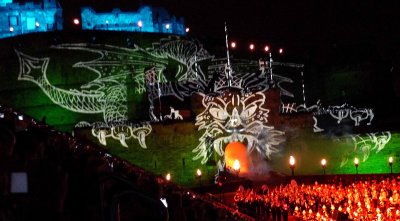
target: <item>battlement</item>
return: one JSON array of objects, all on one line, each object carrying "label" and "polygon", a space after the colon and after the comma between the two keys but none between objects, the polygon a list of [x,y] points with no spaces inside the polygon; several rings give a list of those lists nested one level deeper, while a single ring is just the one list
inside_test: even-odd
[{"label": "battlement", "polygon": [[82,29],[87,30],[98,30],[121,31],[148,32],[177,34],[181,36],[185,34],[184,18],[177,19],[175,16],[171,16],[164,8],[155,8],[148,6],[142,6],[135,12],[125,12],[118,9],[114,9],[110,12],[96,12],[92,7],[84,7],[81,9]]},{"label": "battlement", "polygon": [[[124,31],[138,32],[161,33],[181,35],[186,35],[185,27],[183,18],[178,18],[168,13],[164,8],[160,8],[147,6],[142,6],[136,11],[123,11],[119,9],[114,9],[110,12],[97,12],[91,7],[81,7],[82,30],[89,30]],[[23,4],[17,3],[13,3],[12,0],[0,0],[0,16],[4,19],[0,24],[0,39],[35,32],[46,32],[59,30],[63,30],[63,11],[57,0],[44,0],[40,3],[31,2],[27,2]]]},{"label": "battlement", "polygon": [[56,0],[45,0],[41,3],[27,2],[24,4],[14,3],[8,0],[2,0],[0,3],[0,15],[5,21],[0,24],[0,38],[4,38],[19,35],[35,32],[45,32],[58,30],[62,30],[63,26],[62,9],[59,4]]}]

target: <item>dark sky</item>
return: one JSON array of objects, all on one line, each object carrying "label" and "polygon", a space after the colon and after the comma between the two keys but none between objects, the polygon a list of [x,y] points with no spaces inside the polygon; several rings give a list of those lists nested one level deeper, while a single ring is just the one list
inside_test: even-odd
[{"label": "dark sky", "polygon": [[201,38],[217,38],[224,39],[224,21],[228,24],[230,39],[238,41],[239,44],[247,46],[250,42],[255,42],[261,50],[261,45],[270,44],[273,48],[284,47],[286,52],[296,57],[306,59],[310,56],[323,58],[323,56],[338,56],[348,53],[350,57],[375,56],[385,59],[390,59],[394,57],[399,57],[400,41],[400,7],[396,0],[377,1],[363,0],[356,1],[350,0],[346,1],[330,0],[317,1],[305,0],[296,1],[240,0],[152,0],[135,1],[123,0],[60,0],[66,17],[70,17],[79,14],[79,7],[83,5],[93,6],[96,10],[109,11],[116,7],[126,10],[135,10],[142,4],[165,7],[171,14],[185,18],[185,23],[191,28],[191,35]]}]

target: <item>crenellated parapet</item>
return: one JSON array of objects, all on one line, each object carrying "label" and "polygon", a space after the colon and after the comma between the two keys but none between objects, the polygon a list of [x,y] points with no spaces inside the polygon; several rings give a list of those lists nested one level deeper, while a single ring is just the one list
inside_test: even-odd
[{"label": "crenellated parapet", "polygon": [[9,1],[0,1],[0,17],[2,18],[3,22],[0,23],[0,38],[11,37],[24,34],[36,32],[43,32],[54,31],[63,29],[63,25],[62,8],[56,0],[44,0],[40,3],[32,2],[27,2],[24,4],[17,3],[13,3]]},{"label": "crenellated parapet", "polygon": [[140,32],[161,33],[165,33],[181,35],[185,35],[185,27],[183,18],[178,19],[174,16],[171,16],[164,8],[155,8],[148,6],[142,6],[136,11],[122,11],[119,9],[114,9],[110,12],[96,12],[92,7],[85,7],[81,8],[82,29],[91,30],[123,31]]}]

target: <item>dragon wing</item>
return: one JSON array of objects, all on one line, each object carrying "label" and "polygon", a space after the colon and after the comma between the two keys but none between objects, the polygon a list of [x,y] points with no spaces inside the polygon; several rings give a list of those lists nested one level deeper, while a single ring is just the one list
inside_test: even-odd
[{"label": "dragon wing", "polygon": [[82,86],[84,88],[89,88],[93,86],[102,87],[107,83],[113,83],[124,82],[127,75],[132,74],[135,79],[138,76],[142,76],[146,68],[155,66],[157,70],[164,70],[168,66],[170,58],[175,61],[174,65],[178,65],[177,72],[173,77],[178,81],[190,79],[201,74],[200,78],[204,78],[201,68],[198,72],[198,63],[212,57],[202,46],[192,41],[167,38],[169,39],[161,39],[160,42],[154,43],[151,48],[143,49],[136,45],[132,48],[128,48],[109,45],[100,45],[83,43],[77,44],[62,44],[53,46],[51,48],[67,50],[78,50],[98,54],[98,57],[89,61],[82,61],[74,64],[73,67],[81,68],[85,68],[97,73],[98,77],[90,83]]},{"label": "dragon wing", "polygon": [[52,48],[66,50],[78,50],[98,54],[98,57],[89,61],[83,61],[75,63],[72,67],[79,68],[85,68],[96,73],[99,77],[81,87],[85,89],[93,87],[103,88],[107,84],[120,84],[121,82],[125,82],[126,77],[130,74],[134,76],[143,75],[145,69],[151,66],[155,66],[161,69],[165,68],[166,64],[168,63],[166,59],[162,59],[136,46],[133,49],[113,46],[109,45],[96,45],[83,43],[81,44],[63,44],[52,46]]},{"label": "dragon wing", "polygon": [[197,42],[187,40],[177,39],[171,39],[174,37],[170,37],[162,40],[158,43],[154,43],[152,48],[149,48],[146,50],[157,56],[160,58],[169,58],[174,60],[179,63],[181,67],[179,68],[174,77],[179,81],[194,78],[206,79],[201,69],[198,64],[202,61],[214,58],[202,47],[202,45]]}]

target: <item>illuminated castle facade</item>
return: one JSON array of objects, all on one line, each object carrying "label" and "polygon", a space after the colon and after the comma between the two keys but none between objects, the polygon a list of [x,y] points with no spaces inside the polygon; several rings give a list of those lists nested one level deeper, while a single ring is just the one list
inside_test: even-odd
[{"label": "illuminated castle facade", "polygon": [[10,37],[18,35],[30,33],[35,32],[45,32],[49,31],[62,30],[63,26],[62,9],[59,4],[56,0],[45,0],[41,3],[28,2],[24,4],[12,3],[12,0],[0,0],[0,17],[2,18],[0,24],[0,38]]},{"label": "illuminated castle facade", "polygon": [[123,31],[149,32],[162,33],[166,33],[184,35],[185,31],[184,19],[182,18],[177,19],[175,16],[171,16],[164,8],[155,8],[147,6],[142,6],[135,12],[123,12],[119,9],[115,9],[110,12],[95,12],[91,7],[84,7],[81,9],[82,29],[91,30],[100,30]]},{"label": "illuminated castle facade", "polygon": [[[89,7],[85,7],[81,8],[82,29],[87,30],[129,31],[136,32],[143,32],[164,33],[181,35],[185,34],[184,18],[177,18],[169,14],[165,9],[147,6],[142,6],[135,12],[123,12],[119,9],[115,9],[110,12],[97,12]],[[43,32],[54,31],[63,29],[63,20],[62,9],[57,0],[43,0],[41,3],[27,2],[25,4],[15,3],[11,0],[0,0],[0,14],[1,18],[0,25],[0,38],[10,37],[35,32]]]}]

